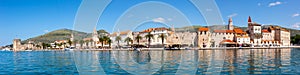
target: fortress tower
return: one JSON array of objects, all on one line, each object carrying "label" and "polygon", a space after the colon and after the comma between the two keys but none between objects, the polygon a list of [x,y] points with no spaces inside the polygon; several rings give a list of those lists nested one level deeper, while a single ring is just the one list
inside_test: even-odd
[{"label": "fortress tower", "polygon": [[13,42],[13,51],[19,51],[20,49],[21,43],[21,39],[14,39]]},{"label": "fortress tower", "polygon": [[234,28],[232,21],[232,18],[229,18],[228,26],[228,30],[233,30]]}]

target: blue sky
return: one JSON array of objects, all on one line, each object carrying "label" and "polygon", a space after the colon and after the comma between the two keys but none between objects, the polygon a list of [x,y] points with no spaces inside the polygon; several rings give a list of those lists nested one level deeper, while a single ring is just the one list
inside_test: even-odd
[{"label": "blue sky", "polygon": [[[23,40],[40,35],[44,34],[51,31],[64,28],[71,29],[73,28],[74,20],[79,6],[82,1],[80,0],[0,0],[0,23],[1,27],[0,31],[1,35],[0,40],[0,46],[4,45],[11,44],[14,38],[20,38]],[[300,29],[300,0],[247,0],[249,1],[241,0],[216,0],[216,3],[220,11],[225,24],[227,24],[228,17],[232,17],[234,25],[241,26],[247,26],[247,17],[250,16],[252,17],[252,21],[262,24],[274,24],[289,28]],[[97,29],[104,29],[110,32],[113,32],[113,28],[115,24],[119,17],[130,8],[140,3],[150,1],[148,0],[113,0],[107,7],[104,11],[100,17],[97,25]],[[196,25],[206,25],[206,22],[195,6],[187,0],[150,0],[164,3],[177,9],[184,14],[191,24]],[[158,17],[157,20],[163,20]],[[166,11],[167,14],[171,12]],[[211,11],[208,8],[207,11]],[[146,11],[148,9],[143,9]]]}]

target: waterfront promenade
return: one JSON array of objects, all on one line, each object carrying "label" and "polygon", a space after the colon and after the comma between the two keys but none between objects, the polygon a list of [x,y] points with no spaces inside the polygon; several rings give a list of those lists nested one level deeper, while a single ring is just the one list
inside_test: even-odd
[{"label": "waterfront promenade", "polygon": [[[219,50],[234,49],[275,49],[290,48],[300,48],[300,46],[283,46],[281,47],[221,47],[207,48],[181,48],[180,50]],[[112,50],[122,50],[120,51],[125,50],[134,50],[131,48],[125,48],[121,49],[113,48],[111,49],[78,49],[76,50],[83,51],[88,51],[86,50],[96,51],[109,50],[107,51]],[[166,50],[163,48],[142,48],[142,50]],[[173,49],[175,50],[179,50],[180,49]],[[173,50],[172,48],[171,50]]]}]

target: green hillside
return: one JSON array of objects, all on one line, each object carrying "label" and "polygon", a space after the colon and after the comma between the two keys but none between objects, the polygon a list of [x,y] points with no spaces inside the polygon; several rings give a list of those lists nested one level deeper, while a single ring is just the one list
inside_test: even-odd
[{"label": "green hillside", "polygon": [[[73,30],[67,29],[58,29],[60,30],[56,30],[42,35],[36,37],[30,38],[26,40],[22,41],[22,43],[27,43],[28,41],[32,41],[36,43],[42,42],[43,43],[52,43],[57,40],[69,40],[71,37],[71,33],[73,33],[75,42],[77,40],[81,40],[85,38],[92,37],[92,33],[87,33]],[[101,33],[108,33],[107,31],[103,30],[99,30],[96,32]]]},{"label": "green hillside", "polygon": [[22,43],[25,43],[29,41],[34,41],[35,43],[42,42],[47,43],[51,43],[57,40],[67,40],[71,37],[71,33],[73,32],[75,37],[80,36],[74,40],[76,40],[84,38],[90,35],[90,34],[82,32],[72,30],[68,29],[60,29],[58,30],[57,30],[47,33],[46,34],[31,38],[30,38],[26,40],[22,41]]}]

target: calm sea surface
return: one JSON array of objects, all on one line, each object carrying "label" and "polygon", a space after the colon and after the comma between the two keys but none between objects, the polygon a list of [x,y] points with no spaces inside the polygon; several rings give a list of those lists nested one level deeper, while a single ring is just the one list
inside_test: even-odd
[{"label": "calm sea surface", "polygon": [[0,51],[0,74],[24,74],[28,75],[33,74],[57,74],[70,75],[85,74],[83,75],[99,74],[103,75],[104,74],[136,74],[140,75],[151,74],[157,75],[162,74],[244,74],[300,74],[300,49],[293,48],[291,49],[248,49],[226,50],[174,50],[176,51],[165,50],[135,51],[42,51],[20,52]]}]

